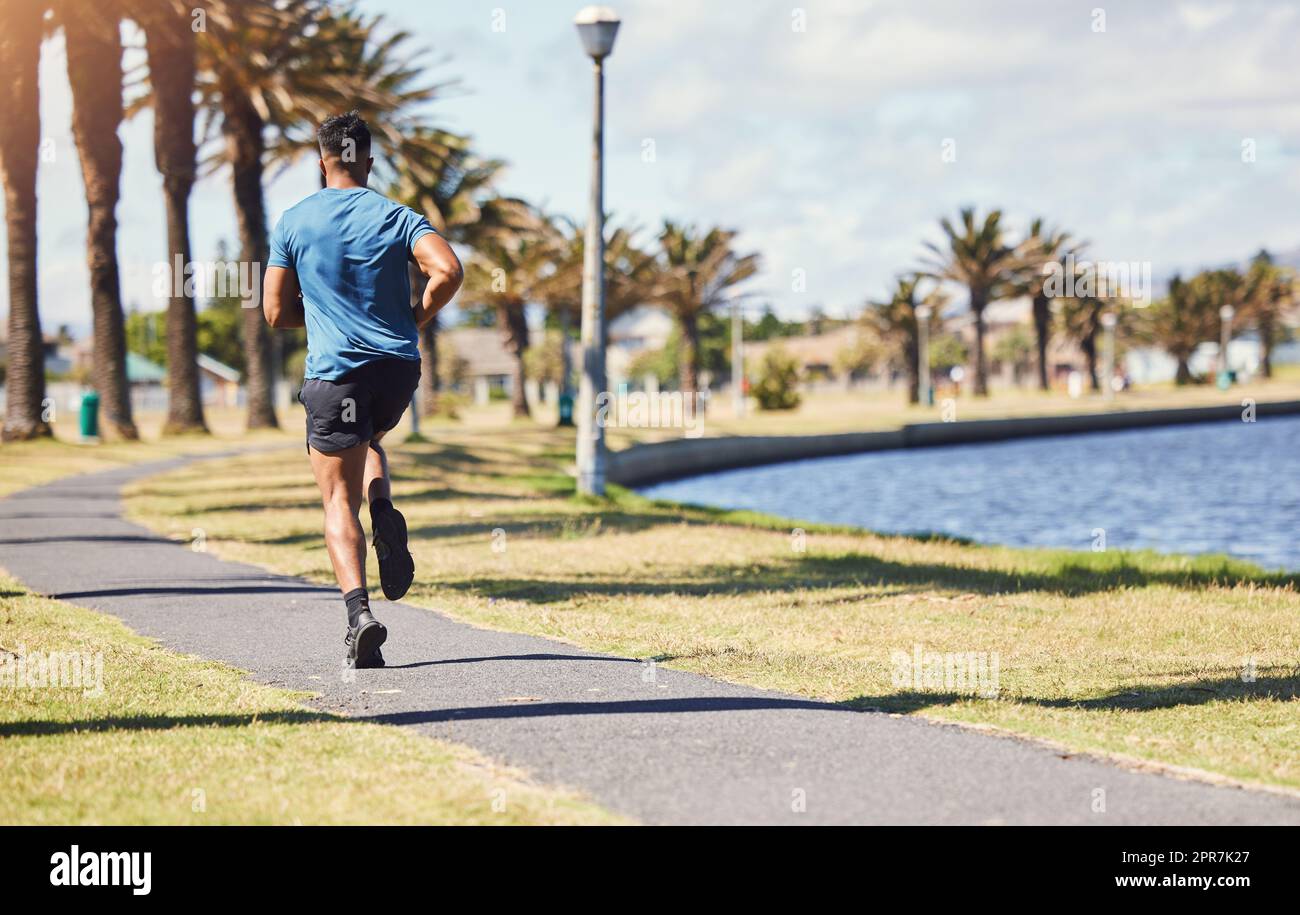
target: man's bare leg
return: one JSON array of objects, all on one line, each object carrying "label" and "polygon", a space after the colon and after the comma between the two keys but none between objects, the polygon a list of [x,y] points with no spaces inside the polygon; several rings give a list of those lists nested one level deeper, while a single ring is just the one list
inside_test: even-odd
[{"label": "man's bare leg", "polygon": [[407,530],[404,516],[393,506],[388,464],[386,454],[380,442],[382,433],[371,440],[365,466],[364,488],[370,507],[373,538],[379,565],[381,583],[385,596],[390,600],[398,600],[405,595],[413,581],[414,565],[407,542]]},{"label": "man's bare leg", "polygon": [[325,536],[327,548],[340,589],[345,594],[365,586],[365,536],[359,520],[363,481],[369,450],[367,443],[335,452],[320,452],[314,448],[310,449],[311,464],[322,499],[325,516]]},{"label": "man's bare leg", "polygon": [[336,452],[324,453],[311,447],[310,454],[314,474],[321,493],[324,511],[326,545],[347,610],[349,663],[358,667],[383,666],[383,661],[379,649],[387,637],[386,629],[370,613],[365,573],[365,538],[359,519],[363,485],[370,446],[366,443]]},{"label": "man's bare leg", "polygon": [[367,452],[363,484],[363,491],[368,502],[372,504],[379,498],[391,500],[391,485],[386,454],[380,443],[385,433],[380,433],[374,437]]}]

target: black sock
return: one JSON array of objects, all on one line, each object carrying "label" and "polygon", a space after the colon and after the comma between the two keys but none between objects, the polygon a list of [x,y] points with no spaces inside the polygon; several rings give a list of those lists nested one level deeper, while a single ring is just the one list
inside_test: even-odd
[{"label": "black sock", "polygon": [[376,514],[393,507],[391,500],[384,498],[376,498],[369,501],[372,521]]},{"label": "black sock", "polygon": [[361,612],[369,610],[367,589],[363,587],[352,590],[343,596],[347,609],[349,627],[355,629],[357,625],[357,617]]}]

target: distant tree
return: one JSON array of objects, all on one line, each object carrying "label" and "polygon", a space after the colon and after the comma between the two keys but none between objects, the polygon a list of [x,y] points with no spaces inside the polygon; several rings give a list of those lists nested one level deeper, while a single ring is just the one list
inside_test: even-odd
[{"label": "distant tree", "polygon": [[900,364],[907,379],[908,401],[916,404],[919,399],[920,366],[919,361],[919,330],[916,308],[923,303],[932,307],[928,327],[932,341],[942,330],[941,312],[948,300],[939,287],[921,295],[919,287],[922,278],[915,273],[897,278],[895,286],[886,300],[868,302],[862,319],[885,342],[887,355],[896,366]]},{"label": "distant tree", "polygon": [[1082,245],[1075,244],[1068,233],[1046,228],[1043,219],[1037,217],[1031,225],[1030,232],[1018,249],[1019,261],[1012,284],[1015,291],[1030,297],[1032,305],[1032,319],[1034,324],[1039,388],[1044,391],[1050,390],[1050,382],[1047,356],[1052,329],[1052,302],[1046,290],[1047,271],[1053,268],[1064,270],[1070,258],[1082,251]]},{"label": "distant tree", "polygon": [[773,312],[771,305],[766,305],[758,322],[746,322],[745,331],[745,339],[752,341],[764,341],[777,337],[785,337],[797,335],[802,332],[802,322],[789,322],[783,321]]},{"label": "distant tree", "polygon": [[237,370],[247,378],[249,348],[242,334],[246,327],[245,315],[248,310],[244,308],[238,285],[238,264],[227,262],[224,244],[219,249],[216,262],[227,272],[224,295],[215,295],[204,302],[197,315],[197,341],[200,352]]},{"label": "distant tree", "polygon": [[739,254],[732,248],[737,232],[716,228],[701,232],[692,227],[666,222],[659,238],[666,270],[656,299],[673,313],[680,325],[682,350],[680,386],[685,393],[699,391],[701,315],[728,305],[736,294],[733,287],[752,277],[760,268],[759,254]]},{"label": "distant tree", "polygon": [[852,342],[840,348],[834,356],[834,367],[836,374],[851,379],[860,378],[869,374],[883,361],[887,358],[888,349],[874,330],[864,324],[858,326]]},{"label": "distant tree", "polygon": [[165,366],[167,357],[166,336],[166,311],[143,312],[133,307],[127,312],[125,328],[126,344],[128,350],[160,366]]},{"label": "distant tree", "polygon": [[528,376],[539,382],[560,384],[563,379],[564,364],[561,334],[557,331],[552,330],[541,333],[539,341],[536,334],[525,354],[525,365]]},{"label": "distant tree", "polygon": [[1175,384],[1180,385],[1189,384],[1194,380],[1189,365],[1191,355],[1199,344],[1212,332],[1212,326],[1202,300],[1198,298],[1193,284],[1176,275],[1169,282],[1167,294],[1149,307],[1145,315],[1144,336],[1167,352],[1176,362]]},{"label": "distant tree", "polygon": [[995,345],[992,354],[995,361],[1011,366],[1014,380],[1018,383],[1023,374],[1027,372],[1034,360],[1034,341],[1024,327],[1016,325],[1001,337]]},{"label": "distant tree", "polygon": [[1294,271],[1277,266],[1267,250],[1261,250],[1252,262],[1245,278],[1243,318],[1254,323],[1260,342],[1261,374],[1266,378],[1272,378],[1272,354],[1286,318],[1293,312],[1300,297],[1300,291]]},{"label": "distant tree", "polygon": [[960,214],[960,224],[955,226],[946,216],[940,222],[945,238],[944,245],[926,243],[930,253],[928,268],[931,276],[963,285],[967,289],[975,333],[974,393],[978,396],[987,396],[988,392],[985,340],[986,329],[984,312],[989,302],[1008,295],[1018,262],[1016,250],[1005,242],[1001,224],[1002,211],[993,209],[981,221],[973,208],[963,208]]},{"label": "distant tree", "polygon": [[957,334],[949,333],[941,333],[931,339],[929,347],[929,359],[931,371],[940,374],[947,375],[953,368],[965,365],[969,360],[969,350],[964,341]]},{"label": "distant tree", "polygon": [[539,292],[553,265],[554,246],[544,232],[524,230],[504,234],[485,240],[478,246],[466,267],[466,276],[462,297],[469,306],[492,310],[506,347],[513,357],[512,388],[512,405],[515,416],[526,417],[529,413],[524,387],[526,372],[524,355],[529,345],[529,330],[526,308],[539,301]]}]

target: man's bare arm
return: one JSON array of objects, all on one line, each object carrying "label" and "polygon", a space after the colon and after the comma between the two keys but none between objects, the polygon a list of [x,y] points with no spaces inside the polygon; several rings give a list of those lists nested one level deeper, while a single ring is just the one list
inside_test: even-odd
[{"label": "man's bare arm", "polygon": [[295,270],[273,266],[266,268],[264,279],[263,298],[263,309],[266,320],[273,328],[298,328],[306,326],[298,279]]},{"label": "man's bare arm", "polygon": [[417,326],[422,328],[434,319],[439,310],[451,300],[463,282],[463,270],[459,260],[445,240],[436,234],[429,233],[419,238],[413,247],[412,253],[413,259],[422,274],[428,279],[419,305],[412,308]]}]

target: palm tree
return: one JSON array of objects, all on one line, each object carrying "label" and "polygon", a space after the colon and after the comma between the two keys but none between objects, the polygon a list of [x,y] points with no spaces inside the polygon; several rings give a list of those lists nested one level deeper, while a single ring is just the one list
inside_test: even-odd
[{"label": "palm tree", "polygon": [[354,1],[325,3],[309,36],[313,49],[304,64],[315,69],[310,84],[322,91],[320,95],[307,94],[295,102],[309,114],[281,130],[268,144],[269,157],[286,167],[305,154],[316,154],[315,126],[326,116],[353,109],[368,122],[376,148],[376,177],[381,184],[395,180],[399,163],[424,154],[423,148],[435,137],[445,138],[448,144],[441,155],[450,155],[456,136],[427,129],[411,111],[454,85],[454,81],[428,84],[421,49],[407,51],[410,32],[387,29],[382,15],[366,16]]},{"label": "palm tree", "polygon": [[[603,328],[607,336],[610,323],[632,309],[653,299],[662,285],[662,265],[653,253],[645,250],[636,243],[637,228],[629,225],[614,226],[607,218],[608,235],[605,245],[605,304]],[[556,316],[562,340],[567,344],[572,328],[580,323],[585,246],[585,232],[579,224],[567,219],[556,219],[553,229],[555,240],[554,270],[545,281],[540,291],[540,299],[549,311]],[[570,380],[569,349],[567,345],[562,348],[562,372],[566,394]]]},{"label": "palm tree", "polygon": [[919,403],[921,371],[929,371],[929,366],[921,366],[919,348],[919,322],[916,312],[917,307],[923,303],[931,307],[927,328],[931,339],[935,338],[942,329],[941,311],[948,301],[941,289],[937,287],[924,296],[919,296],[920,275],[912,274],[898,277],[888,299],[868,303],[863,319],[890,348],[893,360],[901,361],[908,381],[908,402]]},{"label": "palm tree", "polygon": [[37,265],[36,184],[40,130],[38,71],[45,5],[27,0],[3,0],[0,5],[0,108],[7,113],[6,126],[0,133],[0,178],[4,185],[7,235],[9,306],[6,385],[7,393],[3,440],[25,440],[53,434],[43,412],[45,395],[43,345],[39,317],[37,291]]},{"label": "palm tree", "polygon": [[[432,226],[449,242],[474,248],[481,242],[535,226],[536,218],[522,200],[489,195],[492,185],[505,164],[499,160],[484,160],[473,153],[469,139],[421,125],[408,134],[405,152],[396,162],[395,175],[386,192],[388,196],[426,216]],[[422,415],[436,413],[438,392],[437,317],[421,329],[420,346],[423,367],[417,401]],[[412,305],[423,294],[425,279],[414,264],[411,268]]]},{"label": "palm tree", "polygon": [[1297,302],[1297,282],[1293,271],[1277,266],[1272,257],[1266,250],[1261,250],[1252,261],[1246,277],[1245,304],[1246,316],[1253,319],[1260,339],[1261,359],[1260,366],[1261,374],[1266,378],[1272,378],[1272,352],[1275,346],[1279,328],[1285,316]]},{"label": "palm tree", "polygon": [[1032,317],[1035,330],[1039,388],[1044,391],[1050,390],[1048,355],[1052,321],[1052,302],[1046,291],[1047,271],[1053,268],[1064,269],[1072,257],[1078,254],[1083,246],[1072,244],[1070,234],[1060,231],[1046,229],[1043,218],[1037,218],[1032,222],[1029,234],[1021,244],[1019,254],[1021,267],[1016,285],[1017,291],[1030,297],[1032,305]]},{"label": "palm tree", "polygon": [[1091,389],[1095,392],[1102,390],[1097,369],[1098,359],[1097,337],[1102,328],[1101,317],[1107,307],[1106,300],[1093,296],[1067,298],[1062,300],[1062,320],[1066,332],[1076,343],[1084,355],[1089,376]]},{"label": "palm tree", "polygon": [[926,242],[930,253],[929,276],[965,285],[969,295],[969,304],[975,331],[975,395],[988,396],[984,311],[989,302],[1004,295],[1017,262],[1015,249],[1004,242],[1001,224],[1001,210],[993,210],[979,221],[973,208],[963,208],[960,214],[960,229],[945,217],[939,222],[945,236],[945,247]]},{"label": "palm tree", "polygon": [[93,321],[93,380],[104,410],[107,431],[125,440],[139,439],[134,422],[126,370],[125,319],[122,306],[116,245],[117,229],[115,210],[120,194],[122,144],[116,133],[124,115],[122,93],[123,77],[120,26],[122,11],[119,0],[104,0],[92,6],[62,0],[55,9],[66,38],[68,75],[73,97],[72,127],[81,162],[89,212],[87,242]]},{"label": "palm tree", "polygon": [[[219,124],[222,142],[206,166],[230,166],[243,261],[262,265],[269,255],[263,184],[268,165],[288,163],[315,149],[315,128],[329,115],[352,108],[364,109],[374,119],[380,144],[405,147],[411,144],[398,109],[431,99],[437,86],[415,85],[419,71],[397,55],[407,36],[401,32],[380,40],[381,17],[362,18],[351,5],[340,9],[323,0],[279,0],[272,4],[250,0],[213,0],[208,26],[198,41],[199,110],[204,114],[205,141]],[[243,337],[247,367],[248,427],[275,427],[271,337],[257,308],[244,312]]]},{"label": "palm tree", "polygon": [[[196,175],[196,146],[194,136],[196,57],[196,34],[192,27],[190,3],[179,0],[133,0],[131,14],[144,33],[154,111],[155,164],[162,175],[166,216],[169,270],[190,264],[189,199]],[[206,432],[197,363],[197,321],[193,295],[187,292],[183,277],[172,275],[166,324],[167,332],[168,413],[164,428],[166,434]]]},{"label": "palm tree", "polygon": [[1192,354],[1201,342],[1215,338],[1218,318],[1217,309],[1203,275],[1186,282],[1177,274],[1170,280],[1166,296],[1149,307],[1144,316],[1142,333],[1144,338],[1163,347],[1177,362],[1175,382],[1178,386],[1193,382],[1189,363]]},{"label": "palm tree", "polygon": [[463,296],[466,304],[492,308],[505,344],[513,359],[512,384],[512,406],[515,417],[528,417],[530,413],[525,392],[525,367],[524,356],[529,344],[529,333],[526,310],[528,304],[540,301],[540,291],[551,268],[555,251],[552,239],[543,232],[525,231],[494,236],[480,243],[467,265]]},{"label": "palm tree", "polygon": [[699,319],[702,314],[730,303],[735,296],[732,288],[757,273],[761,263],[758,253],[739,255],[731,248],[737,232],[714,227],[702,235],[692,227],[667,221],[659,237],[664,261],[664,274],[655,299],[673,312],[680,325],[683,352],[680,364],[680,386],[683,392],[697,392],[699,387]]}]

